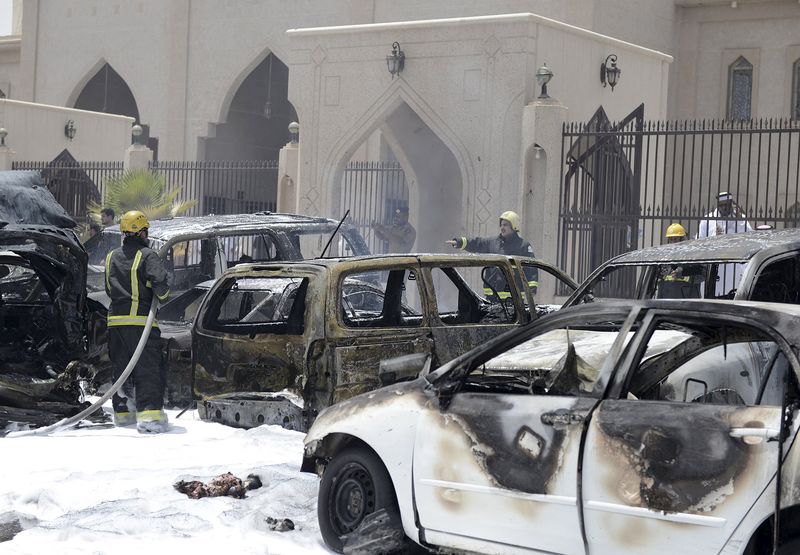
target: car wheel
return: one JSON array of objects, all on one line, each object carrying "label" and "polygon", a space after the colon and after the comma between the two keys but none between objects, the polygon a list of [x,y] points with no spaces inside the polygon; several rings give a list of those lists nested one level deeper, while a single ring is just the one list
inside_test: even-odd
[{"label": "car wheel", "polygon": [[327,466],[321,480],[318,501],[318,520],[323,538],[328,546],[339,553],[343,552],[343,537],[357,529],[366,516],[380,509],[388,509],[397,511],[397,502],[392,482],[388,473],[379,458],[367,448],[360,447],[346,450],[335,457]]}]

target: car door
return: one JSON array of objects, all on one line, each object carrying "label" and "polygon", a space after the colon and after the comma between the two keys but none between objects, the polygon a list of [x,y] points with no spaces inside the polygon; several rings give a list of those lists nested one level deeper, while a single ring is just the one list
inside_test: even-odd
[{"label": "car door", "polygon": [[327,335],[331,357],[329,365],[331,404],[380,387],[378,372],[381,360],[416,353],[432,353],[432,340],[418,281],[419,267],[416,258],[405,257],[354,265],[343,263],[332,273],[327,312]]},{"label": "car door", "polygon": [[514,256],[511,260],[513,265],[519,268],[528,306],[535,306],[537,316],[542,316],[559,309],[561,305],[559,301],[573,294],[577,287],[576,283],[562,271],[552,265],[536,260],[532,260]]},{"label": "car door", "polygon": [[427,283],[427,291],[431,301],[431,327],[437,363],[442,364],[484,343],[488,340],[528,322],[528,315],[522,308],[526,304],[522,301],[519,289],[512,287],[508,296],[495,303],[488,303],[473,291],[473,286],[482,283],[481,277],[487,271],[504,272],[509,283],[519,281],[512,278],[509,266],[501,264],[447,262],[425,264],[423,270]]},{"label": "car door", "polygon": [[276,391],[297,386],[304,372],[307,347],[322,331],[319,325],[313,323],[314,308],[321,304],[318,273],[308,268],[284,267],[278,266],[273,270],[252,270],[229,273],[218,281],[209,293],[200,310],[192,333],[193,387],[196,397],[240,391]]},{"label": "car door", "polygon": [[488,552],[532,550],[569,554],[585,553],[579,518],[577,478],[583,423],[600,398],[609,374],[630,335],[632,320],[625,308],[584,311],[580,314],[557,314],[504,340],[465,364],[462,371],[440,377],[431,375],[439,399],[422,408],[413,455],[414,498],[420,525],[428,542],[452,548]]},{"label": "car door", "polygon": [[590,553],[717,554],[776,474],[784,379],[787,372],[797,372],[797,360],[788,345],[774,331],[743,318],[717,318],[707,313],[688,315],[664,311],[649,314],[618,373],[612,396],[599,404],[588,427],[581,480],[585,527]]}]

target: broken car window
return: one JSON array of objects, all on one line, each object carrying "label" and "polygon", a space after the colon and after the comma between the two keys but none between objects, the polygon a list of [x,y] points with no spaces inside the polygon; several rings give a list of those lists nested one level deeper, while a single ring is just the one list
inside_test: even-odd
[{"label": "broken car window", "polygon": [[751,294],[751,300],[757,301],[796,304],[800,303],[800,260],[794,255],[768,264],[759,274]]},{"label": "broken car window", "polygon": [[[593,390],[601,369],[618,335],[622,320],[601,322],[575,327],[566,327],[548,331],[530,339],[476,367],[468,376],[465,386],[469,389],[496,389],[506,392],[566,396],[600,396]],[[630,332],[624,341],[626,345],[634,333]]]},{"label": "broken car window", "polygon": [[387,270],[373,270],[346,275],[342,280],[339,295],[340,312],[343,323],[349,327],[417,327],[422,325],[422,318],[420,310],[421,302],[415,271],[406,268]]},{"label": "broken car window", "polygon": [[775,341],[761,331],[739,326],[731,326],[727,323],[699,322],[672,322],[664,320],[657,324],[647,342],[647,349],[630,379],[628,399],[702,403],[735,406],[766,404],[780,404],[783,379],[789,368],[787,359]]},{"label": "broken car window", "polygon": [[[323,250],[331,237],[333,229],[326,231],[314,231],[300,230],[293,232],[287,232],[288,238],[300,254],[300,258],[305,259],[313,259],[321,256]],[[352,256],[355,251],[347,235],[340,229],[336,234],[325,253],[325,258],[346,257]]]},{"label": "broken car window", "polygon": [[209,329],[239,334],[267,333],[297,335],[302,334],[305,309],[305,294],[308,284],[308,278],[261,277],[240,277],[228,280],[214,295],[206,324]]},{"label": "broken car window", "polygon": [[434,286],[438,315],[444,324],[453,326],[470,324],[509,323],[516,321],[516,311],[513,299],[507,290],[504,271],[499,267],[488,267],[488,275],[496,282],[502,281],[504,289],[502,293],[492,286],[498,293],[503,294],[498,303],[489,303],[474,292],[468,285],[469,281],[479,281],[481,274],[487,275],[486,269],[480,266],[473,267],[452,267],[432,268],[431,275]]},{"label": "broken car window", "polygon": [[281,259],[279,258],[277,249],[273,240],[269,235],[262,233],[249,233],[251,234],[234,235],[224,236],[220,237],[223,252],[229,268],[238,264],[254,262],[267,262]]}]

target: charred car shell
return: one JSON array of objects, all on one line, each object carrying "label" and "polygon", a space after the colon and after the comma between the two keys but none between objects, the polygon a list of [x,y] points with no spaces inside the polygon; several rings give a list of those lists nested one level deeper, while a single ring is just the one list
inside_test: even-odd
[{"label": "charred car shell", "polygon": [[[376,454],[390,477],[405,535],[422,545],[484,552],[655,553],[761,552],[769,549],[770,515],[774,513],[778,448],[784,448],[782,511],[782,553],[790,553],[796,539],[795,514],[800,508],[797,472],[800,456],[794,446],[800,397],[797,384],[800,365],[793,347],[798,341],[799,307],[737,302],[653,301],[626,305],[611,302],[566,309],[455,359],[426,377],[343,401],[321,413],[307,435],[302,470],[326,475],[333,462],[367,447]],[[559,380],[536,381],[548,367],[560,373],[582,371],[581,361],[598,369],[593,388],[578,387],[551,395],[548,389]],[[502,382],[496,378],[509,373],[508,354],[526,344],[530,379],[524,387],[519,373]],[[570,337],[558,362],[550,344],[565,328]],[[785,388],[788,419],[781,442],[781,395],[768,396]],[[590,341],[577,335],[581,329],[600,335]],[[695,398],[692,390],[701,381],[708,390]],[[320,498],[320,519],[326,515],[328,499]],[[713,381],[714,373],[729,373],[731,380]],[[753,393],[747,380],[763,383]]]},{"label": "charred car shell", "polygon": [[[324,407],[380,386],[378,370],[382,359],[425,352],[438,361],[448,361],[492,337],[535,319],[527,307],[536,305],[521,272],[526,265],[533,265],[566,288],[574,287],[572,280],[550,265],[538,260],[496,255],[434,255],[423,254],[362,257],[240,266],[227,272],[206,297],[193,328],[194,394],[205,397],[204,406],[217,402],[212,396],[235,392],[294,390],[302,394],[309,421]],[[490,303],[475,292],[468,276],[479,281],[485,267],[498,267],[512,284],[509,298],[502,303]]]}]

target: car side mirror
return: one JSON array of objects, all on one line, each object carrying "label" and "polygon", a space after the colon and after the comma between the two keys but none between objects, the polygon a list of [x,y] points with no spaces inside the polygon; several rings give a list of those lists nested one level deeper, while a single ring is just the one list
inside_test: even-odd
[{"label": "car side mirror", "polygon": [[424,370],[430,367],[430,355],[427,353],[416,353],[382,360],[379,366],[379,378],[382,386],[390,385],[394,383],[416,379]]}]

